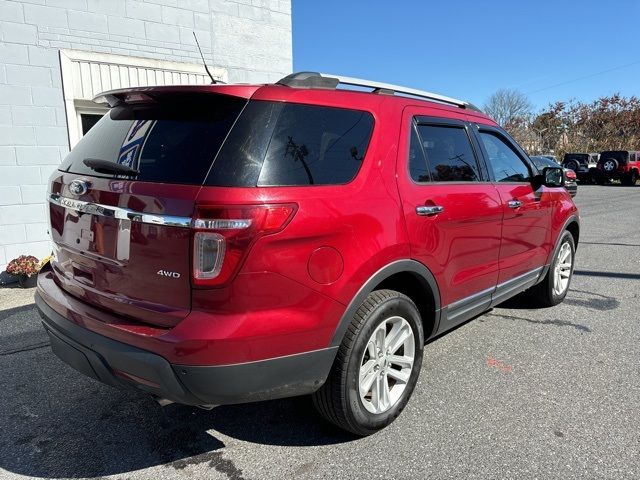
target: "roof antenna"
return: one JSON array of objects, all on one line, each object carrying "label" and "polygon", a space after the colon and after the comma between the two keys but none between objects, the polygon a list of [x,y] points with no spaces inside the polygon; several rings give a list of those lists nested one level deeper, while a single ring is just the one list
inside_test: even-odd
[{"label": "roof antenna", "polygon": [[211,79],[211,84],[216,84],[218,83],[213,76],[210,71],[208,67],[199,44],[195,31],[192,31],[196,44],[201,56],[205,70],[208,75]]}]

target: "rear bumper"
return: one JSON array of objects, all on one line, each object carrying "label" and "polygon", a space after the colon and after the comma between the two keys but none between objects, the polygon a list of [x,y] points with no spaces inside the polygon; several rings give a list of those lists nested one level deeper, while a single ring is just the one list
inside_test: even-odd
[{"label": "rear bumper", "polygon": [[43,324],[50,337],[53,352],[65,362],[85,375],[114,386],[135,388],[175,402],[192,405],[216,405],[249,402],[307,394],[317,390],[326,380],[336,353],[336,347],[258,361],[220,366],[196,366],[172,364],[160,355],[105,337],[71,322],[54,310],[36,293],[36,304],[42,318]]},{"label": "rear bumper", "polygon": [[575,171],[577,178],[582,181],[586,180],[590,180],[595,171],[597,171],[594,167],[590,167],[582,166],[576,171]]},{"label": "rear bumper", "polygon": [[618,170],[610,172],[598,169],[596,174],[599,175],[604,178],[609,179],[619,180],[626,177],[630,175],[630,170]]}]

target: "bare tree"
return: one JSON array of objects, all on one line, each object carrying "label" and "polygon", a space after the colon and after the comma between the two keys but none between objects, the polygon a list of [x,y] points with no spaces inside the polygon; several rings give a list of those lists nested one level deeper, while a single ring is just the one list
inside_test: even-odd
[{"label": "bare tree", "polygon": [[494,119],[497,123],[506,128],[511,125],[519,122],[530,115],[532,110],[532,105],[524,94],[516,90],[502,89],[490,96],[484,107],[484,111]]}]

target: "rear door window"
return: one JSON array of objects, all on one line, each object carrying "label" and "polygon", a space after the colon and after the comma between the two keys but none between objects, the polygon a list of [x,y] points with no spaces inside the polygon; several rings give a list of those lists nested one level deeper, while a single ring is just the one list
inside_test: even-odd
[{"label": "rear door window", "polygon": [[411,178],[418,183],[427,182],[431,181],[430,173],[421,140],[418,134],[415,126],[412,126],[411,131],[411,136],[409,150],[409,169]]},{"label": "rear door window", "polygon": [[229,131],[246,103],[246,99],[220,95],[208,94],[204,95],[174,95],[169,98],[158,98],[156,103],[121,106],[113,108],[89,130],[67,157],[61,166],[61,170],[90,176],[117,177],[114,173],[98,172],[86,165],[84,161],[88,159],[102,160],[128,166],[138,170],[139,174],[126,177],[140,181],[184,184],[202,184],[215,157]]},{"label": "rear door window", "polygon": [[[432,182],[472,182],[481,180],[478,165],[467,132],[463,126],[426,125],[418,125],[418,131],[422,147],[425,154]],[[417,181],[428,181],[428,175],[421,175]]]}]

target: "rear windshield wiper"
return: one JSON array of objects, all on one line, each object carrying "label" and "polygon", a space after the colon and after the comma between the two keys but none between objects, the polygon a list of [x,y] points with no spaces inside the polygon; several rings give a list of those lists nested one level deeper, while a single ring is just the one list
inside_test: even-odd
[{"label": "rear windshield wiper", "polygon": [[115,163],[111,161],[104,160],[98,159],[88,158],[83,160],[83,163],[88,167],[100,173],[111,173],[125,175],[138,175],[140,171],[129,166]]}]

